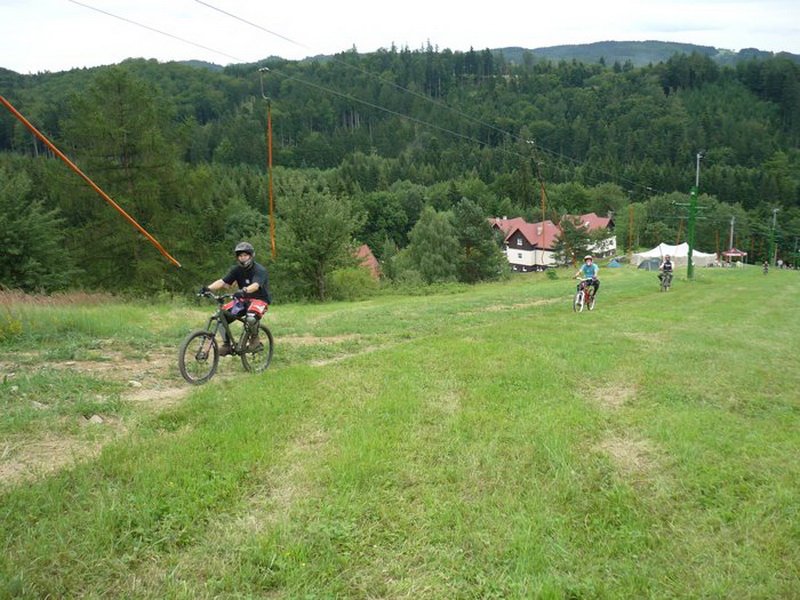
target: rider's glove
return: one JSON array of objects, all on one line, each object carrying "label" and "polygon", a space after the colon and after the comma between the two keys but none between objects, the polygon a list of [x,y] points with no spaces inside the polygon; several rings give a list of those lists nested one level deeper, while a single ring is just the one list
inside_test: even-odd
[{"label": "rider's glove", "polygon": [[205,294],[211,291],[209,289],[207,286],[202,286],[199,291],[199,294]]},{"label": "rider's glove", "polygon": [[243,298],[245,294],[245,292],[241,290],[237,290],[233,295],[233,299],[234,298],[238,300]]}]

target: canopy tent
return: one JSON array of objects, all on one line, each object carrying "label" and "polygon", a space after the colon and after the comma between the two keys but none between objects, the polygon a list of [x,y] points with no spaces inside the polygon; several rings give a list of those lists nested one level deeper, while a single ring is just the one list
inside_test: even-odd
[{"label": "canopy tent", "polygon": [[729,261],[736,258],[743,259],[747,256],[747,252],[742,251],[737,249],[734,247],[724,252],[721,255]]},{"label": "canopy tent", "polygon": [[[685,242],[676,246],[663,243],[648,251],[634,254],[632,262],[637,265],[648,259],[656,258],[661,259],[665,256],[669,255],[674,266],[686,266],[688,262],[688,243]],[[707,266],[714,263],[716,259],[716,254],[701,252],[694,248],[692,256],[693,264],[697,266]]]}]

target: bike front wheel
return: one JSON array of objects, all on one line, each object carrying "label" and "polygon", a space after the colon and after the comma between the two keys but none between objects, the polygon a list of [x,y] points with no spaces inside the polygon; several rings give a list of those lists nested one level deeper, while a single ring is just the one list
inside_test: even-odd
[{"label": "bike front wheel", "polygon": [[207,382],[216,372],[219,360],[219,351],[215,337],[211,332],[199,330],[188,334],[180,346],[178,354],[178,366],[181,374],[188,383],[198,385]]},{"label": "bike front wheel", "polygon": [[590,311],[594,309],[595,305],[596,298],[594,293],[591,293],[587,301],[587,306]]},{"label": "bike front wheel", "polygon": [[573,310],[576,312],[582,312],[584,305],[584,299],[583,292],[582,290],[576,293],[573,305]]},{"label": "bike front wheel", "polygon": [[259,324],[259,340],[258,344],[251,348],[251,344],[249,338],[246,333],[242,336],[242,345],[241,358],[243,366],[246,371],[259,373],[267,369],[270,364],[273,355],[274,347],[274,341],[273,336],[269,329],[263,324]]}]

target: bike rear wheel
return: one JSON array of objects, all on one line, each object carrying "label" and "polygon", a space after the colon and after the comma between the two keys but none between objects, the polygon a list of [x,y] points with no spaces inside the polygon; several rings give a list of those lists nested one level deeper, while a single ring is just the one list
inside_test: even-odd
[{"label": "bike rear wheel", "polygon": [[216,372],[219,360],[219,351],[215,337],[211,332],[199,330],[188,334],[181,344],[178,353],[178,364],[181,375],[190,384],[197,385],[207,382]]},{"label": "bike rear wheel", "polygon": [[576,294],[573,305],[573,310],[576,312],[582,312],[584,305],[584,301],[583,290],[579,290]]},{"label": "bike rear wheel", "polygon": [[274,341],[273,336],[269,329],[261,322],[259,326],[260,343],[256,348],[250,349],[249,346],[250,336],[245,332],[242,337],[242,342],[241,359],[243,366],[246,371],[259,373],[267,369],[270,364],[273,355],[274,347]]}]

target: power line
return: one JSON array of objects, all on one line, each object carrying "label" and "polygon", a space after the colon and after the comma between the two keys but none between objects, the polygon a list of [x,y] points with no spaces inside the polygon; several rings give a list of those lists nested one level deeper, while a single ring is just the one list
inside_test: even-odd
[{"label": "power line", "polygon": [[[425,121],[333,89],[308,81],[296,76],[284,74],[271,67],[270,72],[279,74],[289,80],[293,80],[305,85],[354,101],[425,126],[429,128],[444,132],[477,144],[483,145],[482,140]],[[225,53],[157,29],[144,24],[74,0],[68,0],[73,3],[134,25],[201,48],[244,62],[244,60]],[[197,2],[261,30],[295,44],[302,45],[291,39],[200,0],[194,0]],[[458,111],[460,115],[471,119],[475,122],[492,128],[507,135],[513,135],[508,133]],[[392,84],[397,88],[432,102],[434,101],[426,96],[411,91],[396,84]],[[505,152],[524,159],[524,155],[497,147],[498,151]],[[439,106],[455,110],[441,103],[433,103]],[[367,74],[376,76],[363,69],[358,69]],[[339,61],[335,58],[335,61],[347,65],[344,61]],[[382,78],[378,78],[384,81],[389,82]]]},{"label": "power line", "polygon": [[172,34],[112,13],[90,5],[74,0],[68,0],[69,2],[128,23],[151,31],[191,45],[244,63],[244,60],[235,56],[226,53],[191,41]]},{"label": "power line", "polygon": [[[406,88],[381,76],[333,57],[332,61],[363,73],[399,90],[424,100],[440,108],[450,111],[460,117],[491,130],[523,143],[528,141],[516,134],[502,129],[425,95]],[[340,96],[387,113],[474,143],[480,146],[487,145],[482,140],[452,130],[393,110],[385,107],[327,87],[322,85],[310,82],[296,76],[283,75],[287,78],[334,95]],[[606,171],[587,163],[537,144],[539,150],[552,157],[606,176],[606,179],[599,179],[583,172],[582,177],[596,183],[611,181],[622,182],[634,188],[641,188],[648,192],[665,192]],[[224,52],[192,41],[76,0],[68,0],[72,3],[187,44],[222,55],[240,62],[247,62],[242,59]],[[197,3],[264,32],[306,49],[310,47],[290,38],[228,11],[219,8],[202,0],[195,0]],[[526,155],[495,145],[496,151],[517,157],[522,160],[528,160]]]},{"label": "power line", "polygon": [[[511,132],[504,130],[473,116],[423,94],[416,92],[360,67],[351,64],[345,61],[340,60],[334,56],[330,60],[348,68],[356,70],[376,79],[406,93],[424,100],[436,106],[450,111],[459,116],[496,132],[507,136],[516,141],[525,143],[527,140]],[[573,158],[548,149],[539,145],[543,152],[557,158],[565,160],[579,166],[584,166],[608,177],[628,184],[635,187],[640,187],[648,191],[658,191],[649,186],[609,173]],[[203,0],[194,0],[196,2],[230,17],[303,48],[310,49],[307,45],[295,41],[289,38],[227,11],[221,9]],[[496,148],[502,152],[507,152],[523,159],[527,158],[519,153],[506,151],[501,148]],[[602,183],[608,180],[600,180],[584,174],[583,176],[598,183]],[[417,122],[436,128],[438,127],[417,119]],[[480,145],[484,142],[467,137],[466,139],[472,139]]]}]

